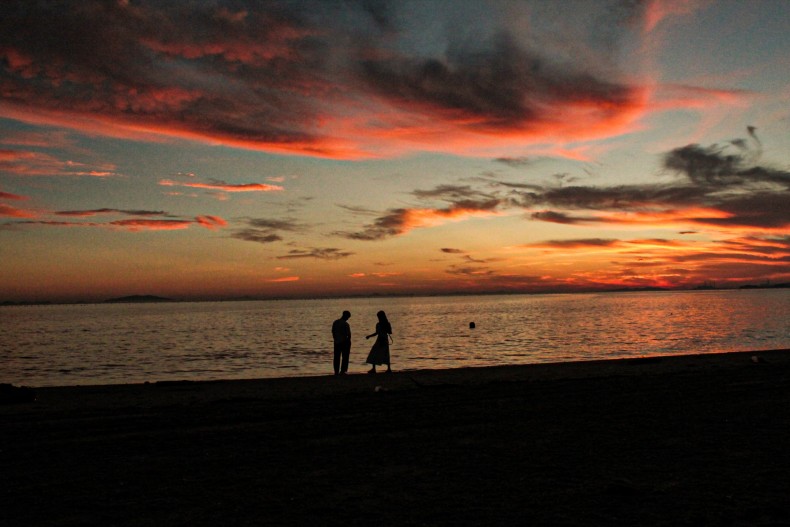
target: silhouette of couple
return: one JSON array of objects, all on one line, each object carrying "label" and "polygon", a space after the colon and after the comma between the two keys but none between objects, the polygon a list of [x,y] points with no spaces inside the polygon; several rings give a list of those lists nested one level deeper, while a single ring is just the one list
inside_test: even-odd
[{"label": "silhouette of couple", "polygon": [[[375,327],[375,332],[365,337],[367,340],[375,335],[376,339],[365,361],[373,367],[368,373],[375,374],[377,365],[387,365],[387,373],[391,373],[389,346],[389,339],[392,332],[392,328],[384,311],[377,312],[378,322]],[[341,318],[335,320],[332,326],[332,332],[334,343],[334,358],[333,365],[335,375],[343,375],[347,374],[351,345],[351,332],[348,320],[351,316],[350,311],[343,311]]]}]

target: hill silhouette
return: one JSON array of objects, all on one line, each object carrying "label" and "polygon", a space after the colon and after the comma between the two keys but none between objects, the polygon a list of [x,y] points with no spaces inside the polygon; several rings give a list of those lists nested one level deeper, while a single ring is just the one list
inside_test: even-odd
[{"label": "hill silhouette", "polygon": [[174,300],[169,298],[161,297],[153,295],[131,295],[122,297],[105,300],[105,303],[136,303],[159,302],[173,302]]}]

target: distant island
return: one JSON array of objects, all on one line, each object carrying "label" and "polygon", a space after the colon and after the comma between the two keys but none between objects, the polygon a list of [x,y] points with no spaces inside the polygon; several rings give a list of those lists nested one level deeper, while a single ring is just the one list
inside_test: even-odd
[{"label": "distant island", "polygon": [[601,292],[606,293],[637,292],[654,292],[671,291],[671,290],[663,287],[651,286],[644,286],[642,287],[627,287],[623,288],[611,289],[602,290]]},{"label": "distant island", "polygon": [[771,284],[747,285],[743,285],[738,288],[740,289],[771,289],[790,288],[790,282],[783,282],[785,283]]},{"label": "distant island", "polygon": [[140,303],[163,302],[174,302],[173,299],[166,298],[153,295],[131,295],[122,297],[105,300],[104,303]]}]

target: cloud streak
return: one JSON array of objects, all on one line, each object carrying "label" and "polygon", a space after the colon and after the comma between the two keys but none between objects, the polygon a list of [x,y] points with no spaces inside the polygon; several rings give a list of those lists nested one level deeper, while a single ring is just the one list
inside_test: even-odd
[{"label": "cloud streak", "polygon": [[[16,176],[60,176],[83,177],[96,177],[103,178],[117,175],[115,165],[106,163],[96,164],[86,163],[69,160],[62,160],[50,154],[33,151],[6,149],[0,149],[0,172]],[[0,115],[3,113],[0,104]]]},{"label": "cloud streak", "polygon": [[209,183],[191,182],[179,182],[167,179],[159,180],[159,185],[168,187],[179,186],[202,189],[215,190],[225,192],[267,192],[280,191],[284,190],[282,186],[259,183],[235,184],[230,184],[223,181],[215,180]]},{"label": "cloud streak", "polygon": [[516,201],[525,208],[554,207],[530,213],[532,219],[564,224],[663,225],[687,226],[732,232],[741,231],[767,231],[786,234],[790,228],[790,219],[786,204],[790,196],[790,171],[754,164],[755,155],[741,147],[735,152],[728,151],[726,147],[690,145],[674,149],[663,156],[664,169],[680,178],[670,183],[614,186],[610,187],[575,186],[535,189],[528,192],[517,191]]},{"label": "cloud streak", "polygon": [[32,218],[36,217],[36,213],[22,209],[17,208],[6,204],[0,203],[0,216],[6,217],[17,218]]},{"label": "cloud streak", "polygon": [[168,214],[163,211],[131,210],[123,210],[107,208],[100,208],[102,209],[84,210],[58,211],[53,214],[60,216],[79,217],[89,217],[107,214],[119,214],[135,216],[165,216]]},{"label": "cloud streak", "polygon": [[[375,241],[405,234],[414,229],[437,226],[452,221],[462,221],[468,218],[493,216],[499,214],[499,209],[503,203],[502,199],[490,193],[480,191],[467,185],[439,185],[432,189],[418,189],[411,193],[421,201],[439,201],[447,203],[447,206],[396,208],[390,209],[379,215],[372,222],[358,231],[346,232],[336,232],[335,234],[354,240]],[[345,207],[351,211],[356,213],[359,209]],[[372,211],[363,210],[367,215]]]},{"label": "cloud streak", "polygon": [[30,199],[26,196],[24,196],[6,192],[2,191],[0,191],[0,200],[13,200],[20,201]]},{"label": "cloud streak", "polygon": [[286,254],[275,257],[280,260],[297,259],[304,259],[306,258],[322,260],[336,260],[346,258],[353,255],[353,252],[348,251],[337,248],[315,248],[299,249],[292,249]]},{"label": "cloud streak", "polygon": [[414,229],[440,225],[449,221],[460,221],[474,217],[483,217],[495,215],[500,202],[496,199],[480,202],[465,200],[454,203],[448,207],[435,209],[427,208],[401,208],[391,209],[377,218],[373,223],[366,226],[360,231],[352,232],[342,232],[336,233],[350,239],[367,241],[382,240],[387,238],[404,234]]},{"label": "cloud streak", "polygon": [[283,277],[271,279],[266,280],[266,282],[273,283],[285,283],[299,281],[301,277],[297,276],[290,276],[286,277]]},{"label": "cloud streak", "polygon": [[[0,216],[25,219],[24,220],[4,224],[5,227],[18,226],[65,227],[90,228],[101,228],[113,230],[123,230],[131,232],[185,230],[195,225],[212,230],[226,227],[228,222],[219,216],[209,215],[202,215],[189,219],[175,217],[164,211],[134,210],[128,210],[105,208],[86,210],[75,210],[50,212],[40,212],[24,211],[0,204]],[[102,222],[92,221],[68,221],[49,219],[47,217],[90,218],[107,215],[112,216],[134,216],[133,218],[119,219]],[[160,215],[163,219],[153,218]]]},{"label": "cloud streak", "polygon": [[283,240],[280,232],[298,233],[307,231],[308,226],[301,223],[296,220],[288,218],[279,219],[265,218],[247,218],[245,222],[247,226],[234,232],[230,237],[241,240],[264,244],[274,243]]}]

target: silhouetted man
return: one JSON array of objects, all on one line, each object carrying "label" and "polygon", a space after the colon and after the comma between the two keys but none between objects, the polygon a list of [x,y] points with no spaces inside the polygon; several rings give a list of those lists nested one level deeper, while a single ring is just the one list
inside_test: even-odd
[{"label": "silhouetted man", "polygon": [[333,363],[335,375],[341,375],[346,374],[348,367],[351,344],[351,332],[349,323],[347,322],[351,315],[350,311],[343,311],[341,318],[335,321],[332,326],[332,332],[334,343],[334,359]]}]

